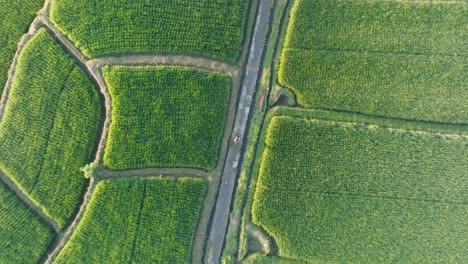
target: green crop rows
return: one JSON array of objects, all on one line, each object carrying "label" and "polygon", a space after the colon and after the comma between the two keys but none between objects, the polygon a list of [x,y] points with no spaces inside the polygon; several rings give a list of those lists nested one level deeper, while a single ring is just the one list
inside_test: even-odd
[{"label": "green crop rows", "polygon": [[218,159],[219,146],[222,137],[229,98],[230,84],[230,78],[225,75],[189,68],[164,66],[158,67],[129,67],[117,66],[104,68],[103,72],[112,100],[112,117],[104,159],[104,164],[113,169],[124,169],[148,167],[184,167],[210,169],[214,167]]},{"label": "green crop rows", "polygon": [[410,119],[457,123],[468,123],[468,76],[467,72],[468,58],[468,6],[465,1],[445,3],[441,1],[430,2],[404,1],[297,0],[293,9],[282,54],[279,81],[296,93],[299,104],[304,106],[336,109]]},{"label": "green crop rows", "polygon": [[296,0],[291,14],[285,46],[291,49],[338,50],[370,51],[377,52],[415,54],[468,55],[468,22],[466,14],[468,7],[466,1],[460,0],[437,1],[415,0],[406,1],[358,0]]},{"label": "green crop rows", "polygon": [[33,0],[0,0],[0,44],[0,95],[7,80],[7,74],[17,48],[18,43],[21,37],[27,30],[36,13],[43,6],[43,1]]},{"label": "green crop rows", "polygon": [[282,83],[297,92],[299,102],[303,105],[348,110],[414,119],[425,119],[445,122],[468,123],[468,76],[467,71],[468,57],[454,57],[434,55],[429,56],[417,55],[402,55],[332,51],[314,51],[288,50],[283,53],[284,57]]},{"label": "green crop rows", "polygon": [[99,182],[83,218],[73,235],[57,259],[55,263],[120,263],[189,263],[191,245],[205,193],[206,181],[199,179],[149,178],[147,179],[123,179]]},{"label": "green crop rows", "polygon": [[79,169],[91,161],[91,153],[96,143],[100,120],[100,98],[87,76],[44,29],[40,29],[24,48],[20,56],[3,118],[0,124],[0,168],[52,218],[63,227],[74,213],[80,201],[86,182]]},{"label": "green crop rows", "polygon": [[137,0],[128,1],[98,0],[87,1],[81,0],[57,0],[52,2],[51,19],[83,52],[87,57],[96,57],[121,53],[146,53],[150,52],[165,53],[178,53],[202,55],[209,57],[234,61],[239,57],[243,35],[243,30],[249,1],[245,0],[176,0],[151,1]]},{"label": "green crop rows", "polygon": [[40,221],[38,217],[24,204],[20,201],[12,191],[4,184],[0,181],[0,245],[0,262],[4,264],[31,263],[38,263],[47,251],[49,245],[54,238],[54,233],[52,229]]},{"label": "green crop rows", "polygon": [[[380,124],[366,124],[369,120],[355,115],[350,119],[346,114],[330,113],[326,120],[315,118],[320,115],[310,112],[308,117],[273,116],[268,129],[252,211],[253,221],[264,228],[275,240],[278,245],[280,256],[307,261],[350,263],[401,262],[439,263],[444,262],[462,263],[468,259],[466,248],[468,228],[465,221],[468,217],[468,180],[468,137],[432,128],[433,133],[422,131],[388,127],[384,121]],[[304,112],[297,112],[296,116],[304,116]],[[330,117],[341,121],[329,121]],[[422,123],[419,127],[430,126]]]}]

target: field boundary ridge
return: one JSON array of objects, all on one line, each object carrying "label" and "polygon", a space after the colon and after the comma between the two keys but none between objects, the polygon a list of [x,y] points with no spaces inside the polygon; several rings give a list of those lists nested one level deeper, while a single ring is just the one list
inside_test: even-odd
[{"label": "field boundary ridge", "polygon": [[10,190],[28,207],[40,218],[46,223],[53,228],[56,234],[61,235],[62,231],[59,226],[58,222],[57,222],[45,213],[41,207],[36,204],[27,194],[23,192],[19,186],[4,172],[0,168],[0,180],[7,185]]},{"label": "field boundary ridge", "polygon": [[86,192],[83,197],[83,201],[80,206],[79,210],[75,217],[71,223],[66,229],[64,233],[60,235],[56,241],[47,254],[47,258],[44,262],[44,264],[51,264],[63,248],[68,241],[70,237],[74,232],[78,224],[81,220],[84,215],[84,213],[87,208],[90,201],[96,185],[95,180],[91,178]]},{"label": "field boundary ridge", "polygon": [[403,130],[417,132],[424,132],[432,134],[454,135],[468,137],[468,124],[462,124],[444,123],[422,120],[416,120],[366,114],[353,112],[322,108],[302,108],[279,106],[272,109],[268,114],[271,116],[284,116],[308,120],[315,119],[338,123],[359,124],[371,126],[378,126],[384,128],[400,129]]}]

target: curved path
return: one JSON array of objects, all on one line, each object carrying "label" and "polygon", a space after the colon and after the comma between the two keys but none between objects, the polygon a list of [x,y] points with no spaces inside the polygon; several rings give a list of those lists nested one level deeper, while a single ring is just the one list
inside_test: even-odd
[{"label": "curved path", "polygon": [[18,198],[24,202],[32,211],[44,221],[51,226],[56,233],[60,236],[62,233],[62,231],[56,221],[48,216],[43,210],[43,209],[36,205],[34,201],[32,201],[30,197],[19,188],[4,172],[0,170],[0,181],[1,181],[5,184],[16,194]]},{"label": "curved path", "polygon": [[241,155],[243,141],[247,126],[247,124],[258,78],[261,61],[266,41],[268,24],[270,19],[271,10],[273,6],[273,1],[267,0],[260,0],[253,34],[251,43],[247,65],[245,67],[245,75],[243,80],[241,96],[239,101],[233,133],[232,137],[237,136],[241,139],[238,144],[231,144],[223,170],[222,181],[220,186],[211,228],[209,237],[207,261],[209,264],[214,263],[218,263],[221,255],[224,242],[232,199]]},{"label": "curved path", "polygon": [[88,187],[84,196],[82,204],[81,204],[78,212],[73,220],[63,233],[59,235],[58,239],[48,252],[46,260],[45,259],[44,264],[51,264],[60,251],[61,251],[81,220],[88,205],[91,199],[92,194],[95,188],[95,179],[91,177]]}]

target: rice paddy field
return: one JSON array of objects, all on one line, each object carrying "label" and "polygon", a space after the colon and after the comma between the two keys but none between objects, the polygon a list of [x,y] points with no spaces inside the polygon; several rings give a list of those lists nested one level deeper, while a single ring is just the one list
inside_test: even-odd
[{"label": "rice paddy field", "polygon": [[266,135],[252,211],[253,222],[262,227],[275,239],[279,249],[279,256],[295,260],[325,263],[421,262],[428,263],[462,263],[468,260],[467,247],[468,196],[466,191],[468,184],[468,135],[459,133],[460,127],[432,127],[426,123],[408,125],[404,122],[392,127],[385,121],[369,123],[369,119],[358,115],[316,111],[303,111],[287,110],[286,115],[278,114],[271,117]]},{"label": "rice paddy field", "polygon": [[83,218],[73,235],[54,263],[188,263],[190,259],[191,244],[198,221],[198,217],[205,194],[206,180],[186,178],[181,179],[155,177],[142,179],[120,179],[99,182]]},{"label": "rice paddy field", "polygon": [[165,66],[129,67],[123,66],[105,67],[103,72],[112,100],[112,119],[109,131],[108,140],[105,150],[104,164],[113,169],[125,169],[151,167],[176,167],[210,169],[214,168],[217,162],[220,143],[224,129],[225,120],[230,92],[230,78],[226,75],[192,68]]},{"label": "rice paddy field", "polygon": [[36,14],[42,6],[44,1],[40,0],[0,0],[0,22],[1,20],[0,27],[0,95],[6,82],[9,69],[16,51],[17,47],[22,35],[27,32],[29,26]]},{"label": "rice paddy field", "polygon": [[139,0],[122,1],[104,0],[80,1],[72,0],[54,0],[51,7],[51,19],[75,44],[87,57],[98,57],[124,53],[162,53],[199,55],[223,60],[236,61],[240,55],[249,2],[245,0],[179,0],[149,1]]},{"label": "rice paddy field", "polygon": [[[0,0],[0,89],[5,88],[0,107],[0,263],[218,263],[212,258],[223,250],[213,241],[222,240],[224,216],[229,216],[223,264],[246,263],[468,263],[468,2],[464,0],[296,0],[292,1],[202,0],[73,0]],[[231,190],[237,186],[236,202],[229,206]],[[6,85],[10,67],[12,79]]]},{"label": "rice paddy field", "polygon": [[0,239],[3,243],[0,243],[0,258],[1,262],[6,264],[27,263],[38,263],[46,253],[49,246],[55,237],[55,234],[51,227],[41,221],[37,215],[31,210],[2,182],[0,182]]},{"label": "rice paddy field", "polygon": [[0,263],[201,263],[204,256],[211,215],[216,199],[223,163],[228,150],[226,136],[234,122],[234,114],[228,113],[228,108],[235,110],[235,102],[229,102],[240,86],[243,60],[249,41],[247,34],[253,21],[257,2],[242,0],[83,1],[57,0],[0,1],[0,170]]},{"label": "rice paddy field", "polygon": [[463,124],[468,123],[468,76],[467,72],[468,28],[468,6],[466,1],[398,1],[296,0],[292,9],[282,53],[279,74],[280,83],[294,91],[299,104],[305,107],[332,109],[408,119]]},{"label": "rice paddy field", "polygon": [[26,45],[18,58],[18,63],[3,116],[0,125],[0,167],[18,186],[25,193],[43,209],[45,213],[64,227],[75,212],[80,202],[83,191],[87,183],[80,168],[92,161],[92,153],[96,144],[101,116],[100,98],[94,86],[74,60],[68,55],[45,29],[40,29]]}]

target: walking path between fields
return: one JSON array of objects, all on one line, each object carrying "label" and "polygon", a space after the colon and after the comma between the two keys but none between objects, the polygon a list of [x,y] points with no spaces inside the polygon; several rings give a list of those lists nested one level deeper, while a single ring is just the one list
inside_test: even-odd
[{"label": "walking path between fields", "polygon": [[197,169],[183,168],[149,168],[135,169],[121,170],[117,171],[108,169],[104,167],[96,170],[96,178],[99,180],[103,180],[121,178],[141,177],[162,176],[168,176],[176,178],[184,178],[188,177],[195,178],[206,178],[208,174],[206,171]]},{"label": "walking path between fields", "polygon": [[224,166],[221,185],[219,189],[218,197],[212,222],[208,244],[207,262],[210,264],[219,262],[224,242],[232,199],[242,151],[242,146],[252,103],[258,78],[259,71],[266,41],[267,31],[267,27],[273,5],[272,1],[266,0],[260,0],[255,27],[252,37],[251,45],[247,64],[245,68],[245,75],[243,80],[242,91],[238,106],[234,129],[232,137],[239,137],[240,141],[236,144],[231,143]]},{"label": "walking path between fields", "polygon": [[17,197],[21,200],[44,221],[51,226],[59,236],[62,232],[58,224],[55,220],[51,218],[39,207],[32,201],[30,197],[21,190],[19,188],[1,169],[0,172],[0,179],[15,193]]},{"label": "walking path between fields", "polygon": [[84,215],[84,212],[88,206],[93,192],[95,187],[95,182],[94,178],[91,178],[86,192],[83,197],[83,201],[80,207],[78,212],[75,217],[71,223],[66,229],[63,234],[60,234],[58,238],[51,247],[46,257],[44,264],[51,264],[62,249],[65,245],[81,220]]},{"label": "walking path between fields", "polygon": [[133,55],[123,55],[98,58],[87,61],[88,67],[101,67],[109,65],[139,65],[143,66],[154,65],[172,65],[194,67],[207,70],[220,72],[228,75],[232,77],[237,74],[237,68],[235,65],[219,61],[198,57],[182,55],[145,55],[135,54]]}]

